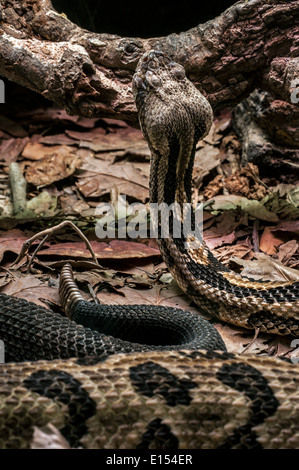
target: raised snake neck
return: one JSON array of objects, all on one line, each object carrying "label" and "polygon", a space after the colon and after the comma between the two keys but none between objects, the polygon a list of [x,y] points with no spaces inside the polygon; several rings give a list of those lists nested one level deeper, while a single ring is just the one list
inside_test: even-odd
[{"label": "raised snake neck", "polygon": [[[182,66],[170,60],[164,53],[151,51],[142,56],[133,79],[133,91],[139,114],[140,123],[145,137],[148,142],[151,152],[150,197],[152,203],[180,204],[181,209],[180,217],[183,222],[186,212],[183,208],[185,203],[191,203],[191,183],[193,164],[197,141],[208,133],[212,122],[212,110],[207,100],[188,79]],[[169,269],[180,286],[194,302],[208,313],[224,321],[247,328],[258,328],[262,331],[277,334],[291,334],[295,336],[299,334],[299,281],[273,282],[246,279],[231,271],[216,260],[201,238],[182,230],[179,237],[159,238],[160,249]],[[172,227],[173,215],[168,226]],[[190,217],[195,217],[192,209]]]},{"label": "raised snake neck", "polygon": [[[27,301],[0,294],[0,339],[4,340],[8,361],[39,361],[0,365],[0,448],[29,448],[32,444],[34,427],[43,428],[49,422],[55,426],[72,447],[103,448],[171,449],[182,448],[299,448],[298,418],[299,412],[298,377],[295,365],[278,358],[236,356],[225,352],[196,350],[201,349],[226,349],[215,329],[204,320],[175,309],[153,309],[147,306],[96,306],[84,301],[74,283],[70,266],[65,265],[61,274],[60,293],[67,314],[81,324],[69,320]],[[160,53],[153,51],[143,56],[134,79],[134,90],[142,126],[152,151],[151,201],[178,201],[181,205],[191,199],[191,176],[196,140],[207,132],[211,119],[211,112],[208,104],[185,77],[183,69]],[[239,279],[231,274],[214,259],[201,240],[188,249],[188,237],[182,233],[182,239],[159,239],[163,256],[180,285],[209,313],[242,326],[253,327],[252,315],[262,310],[263,328],[269,331],[284,333],[297,331],[298,283],[281,287],[265,284],[262,292],[258,283]],[[280,309],[272,310],[276,303]]]}]

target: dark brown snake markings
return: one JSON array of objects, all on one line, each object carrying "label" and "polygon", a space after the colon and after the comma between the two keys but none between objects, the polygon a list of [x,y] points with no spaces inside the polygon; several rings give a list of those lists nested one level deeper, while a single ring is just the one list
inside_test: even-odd
[{"label": "dark brown snake markings", "polygon": [[[140,306],[95,306],[83,300],[72,279],[70,267],[66,265],[61,273],[60,294],[69,320],[31,303],[0,294],[0,339],[5,342],[7,364],[0,366],[0,448],[29,448],[32,442],[34,425],[42,429],[49,422],[54,424],[72,447],[103,448],[171,449],[182,448],[299,448],[299,379],[296,365],[278,358],[235,356],[225,351],[225,346],[220,336],[210,323],[195,315],[175,309]],[[142,128],[152,153],[150,187],[150,200],[155,203],[190,202],[192,193],[191,180],[196,142],[206,134],[212,121],[211,107],[186,77],[183,68],[160,52],[152,51],[142,56],[133,80],[133,89]],[[259,328],[270,333],[299,335],[299,282],[265,283],[240,278],[218,262],[199,239],[195,249],[188,245],[193,239],[182,231],[180,238],[159,239],[161,253],[179,285],[202,309],[222,320],[248,328]],[[19,364],[13,361],[39,361]],[[194,215],[191,211],[192,223],[194,229]],[[158,227],[161,234],[161,218]]]},{"label": "dark brown snake markings", "polygon": [[[68,409],[65,426],[59,430],[73,448],[80,446],[80,439],[88,432],[87,419],[96,414],[96,403],[89,395],[80,382],[69,374],[58,370],[41,370],[29,376],[24,382],[24,386],[33,392],[67,405]],[[252,412],[248,423],[236,429],[219,448],[254,449],[262,448],[256,439],[256,435],[252,428],[274,414],[279,404],[265,378],[254,368],[242,363],[236,363],[231,365],[224,364],[216,374],[218,379],[226,385],[243,393],[250,399]],[[150,397],[156,395],[163,398],[168,406],[176,407],[179,403],[188,407],[192,399],[189,394],[189,390],[196,387],[195,383],[189,380],[181,380],[166,369],[153,362],[146,362],[130,369],[130,379],[137,393]],[[156,418],[148,423],[147,429],[143,435],[141,442],[135,446],[139,449],[147,449],[151,447],[163,449],[177,449],[179,445],[178,440],[161,418]],[[218,419],[213,414],[209,419]],[[236,376],[240,379],[235,381]]]},{"label": "dark brown snake markings", "polygon": [[[242,363],[224,364],[218,371],[216,375],[218,379],[226,385],[243,393],[250,399],[251,414],[248,423],[237,428],[225,441],[219,448],[258,449],[262,446],[256,441],[257,437],[252,428],[274,414],[279,404],[265,378],[254,368]],[[81,445],[80,440],[88,430],[86,422],[92,416],[96,414],[96,403],[80,383],[69,374],[62,371],[52,370],[42,370],[35,372],[24,381],[25,387],[32,391],[68,406],[68,414],[65,425],[60,431],[73,448]],[[189,389],[196,388],[196,384],[190,380],[180,380],[165,368],[153,362],[147,362],[130,368],[130,379],[137,393],[150,397],[156,395],[163,398],[168,406],[174,407],[180,404],[189,406],[192,399],[189,393]],[[140,443],[137,443],[136,448],[141,449],[147,449],[151,447],[163,449],[177,449],[179,445],[178,440],[169,427],[163,423],[163,418],[156,418],[148,423],[147,428]],[[210,419],[217,420],[217,416],[210,415]]]},{"label": "dark brown snake markings", "polygon": [[86,421],[96,413],[96,403],[89,395],[80,382],[69,374],[63,371],[51,370],[39,370],[41,371],[35,372],[24,381],[24,385],[27,389],[46,397],[67,405],[68,409],[65,426],[60,430],[61,434],[65,437],[72,447],[78,447],[80,444],[80,440],[88,431]]}]

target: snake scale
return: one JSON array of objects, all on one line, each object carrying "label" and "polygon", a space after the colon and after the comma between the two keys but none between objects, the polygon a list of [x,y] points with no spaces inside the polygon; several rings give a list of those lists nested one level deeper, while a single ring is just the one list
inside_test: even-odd
[{"label": "snake scale", "polygon": [[[144,449],[211,448],[299,448],[299,377],[297,365],[283,358],[239,356],[228,353],[220,336],[210,323],[196,315],[175,309],[143,306],[109,306],[95,305],[83,300],[74,282],[70,265],[65,265],[60,275],[60,294],[68,319],[27,301],[0,294],[0,338],[5,344],[6,363],[0,366],[0,448],[31,448],[34,426],[42,429],[49,423],[54,424],[72,448]],[[169,213],[170,223],[177,216],[182,222],[187,213],[191,218],[191,229],[195,225],[194,211],[190,210],[192,168],[197,141],[206,135],[212,123],[212,110],[206,99],[186,77],[184,68],[159,51],[149,51],[140,58],[133,80],[133,92],[139,115],[140,124],[151,151],[150,198],[151,203],[179,204],[179,214]],[[158,214],[159,247],[170,272],[187,295],[206,312],[223,321],[244,327],[276,334],[299,336],[299,282],[263,282],[242,278],[219,263],[192,230],[175,237],[172,230],[166,238],[161,235],[162,216]]]}]

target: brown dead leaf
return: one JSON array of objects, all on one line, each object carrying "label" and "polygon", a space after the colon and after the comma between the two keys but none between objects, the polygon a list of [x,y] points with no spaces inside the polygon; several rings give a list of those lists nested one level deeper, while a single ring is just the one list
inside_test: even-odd
[{"label": "brown dead leaf", "polygon": [[2,261],[3,257],[6,252],[10,252],[14,253],[18,255],[24,242],[28,239],[22,231],[18,229],[15,229],[5,232],[0,235],[0,262]]},{"label": "brown dead leaf", "polygon": [[207,144],[203,147],[196,151],[194,166],[193,174],[193,178],[195,186],[198,186],[205,176],[209,174],[211,170],[217,167],[220,163],[220,152],[218,148],[212,145]]},{"label": "brown dead leaf", "polygon": [[279,234],[274,234],[270,227],[265,227],[265,228],[261,236],[259,246],[260,250],[269,255],[273,255],[273,254],[277,253],[277,248],[282,244],[285,242],[285,235],[282,236],[282,238],[277,235]]},{"label": "brown dead leaf", "polygon": [[100,291],[97,296],[101,303],[116,305],[121,305],[125,304],[132,305],[136,304],[151,305],[158,305],[178,308],[199,314],[201,308],[190,305],[192,302],[181,290],[175,283],[170,285],[164,285],[163,287],[155,285],[150,289],[133,289],[127,286],[124,287],[118,290],[118,293],[113,292],[109,292],[105,290]]},{"label": "brown dead leaf", "polygon": [[217,175],[204,189],[203,194],[204,199],[208,199],[208,200],[219,194],[222,190],[223,188],[223,178],[221,175]]},{"label": "brown dead leaf", "polygon": [[[153,248],[141,243],[132,242],[123,240],[113,240],[109,243],[93,241],[92,240],[91,245],[97,258],[102,260],[107,259],[115,260],[120,259],[144,258],[156,256],[160,257],[160,252],[157,248]],[[87,258],[91,257],[90,252],[88,251],[84,242],[64,242],[66,243],[51,245],[49,248],[39,251],[38,255],[51,255],[74,258],[82,257]]]},{"label": "brown dead leaf", "polygon": [[[116,263],[113,263],[113,267],[116,272],[127,275],[131,276],[138,275],[145,272],[148,275],[154,275],[155,278],[159,278],[159,272],[162,271],[162,266],[165,268],[166,265],[162,262],[157,264],[158,266],[151,261],[151,258],[144,258],[136,259],[133,258],[132,260],[128,259],[123,259]],[[158,260],[154,259],[155,263]]]},{"label": "brown dead leaf", "polygon": [[206,237],[204,233],[204,239],[208,247],[212,250],[218,247],[228,244],[232,244],[236,239],[236,237],[235,232],[233,232],[227,235],[223,235],[219,237]]},{"label": "brown dead leaf", "polygon": [[97,136],[97,132],[93,131],[89,133],[82,133],[81,139],[79,134],[67,130],[66,132],[67,136],[80,138],[80,146],[88,148],[96,152],[100,152],[122,150],[127,150],[130,148],[145,147],[145,141],[141,131],[128,127],[118,129],[117,133],[101,134]]},{"label": "brown dead leaf", "polygon": [[143,185],[136,184],[130,181],[127,181],[123,178],[106,175],[98,175],[94,176],[90,176],[85,178],[80,178],[80,181],[76,184],[81,193],[86,197],[97,198],[106,194],[110,194],[111,191],[115,189],[117,190],[119,194],[125,195],[144,202],[148,197],[148,189],[142,186]]},{"label": "brown dead leaf", "polygon": [[64,134],[54,134],[56,135],[42,136],[38,139],[38,143],[40,144],[55,145],[77,145],[77,141],[73,139]]},{"label": "brown dead leaf", "polygon": [[7,139],[3,141],[2,142],[0,146],[0,160],[5,162],[6,164],[10,164],[11,162],[15,162],[20,154],[21,154],[25,146],[28,142],[29,141],[29,137],[24,137],[26,138],[19,138]]},{"label": "brown dead leaf", "polygon": [[232,176],[225,179],[225,181],[224,185],[227,191],[231,194],[236,194],[248,197],[250,194],[251,189],[250,188],[250,181],[248,177],[237,175],[239,176]]},{"label": "brown dead leaf", "polygon": [[[25,177],[28,182],[37,186],[45,186],[57,181],[59,181],[68,177],[81,165],[81,159],[74,153],[72,148],[67,146],[56,146],[50,147],[42,146],[43,150],[42,151],[44,155],[41,159],[31,164],[29,168],[26,171]],[[36,146],[41,144],[32,144]],[[28,151],[24,152],[28,155]]]},{"label": "brown dead leaf", "polygon": [[48,424],[41,428],[34,426],[34,431],[32,441],[30,445],[30,449],[71,449],[69,442],[65,439],[59,430],[52,424],[48,422]]},{"label": "brown dead leaf", "polygon": [[278,260],[283,263],[287,264],[291,257],[296,253],[299,248],[299,243],[295,240],[291,240],[286,243],[282,245],[280,245],[277,255]]},{"label": "brown dead leaf", "polygon": [[94,118],[78,117],[78,120],[76,121],[76,125],[85,128],[94,128],[99,122],[99,121],[101,122],[99,118]]},{"label": "brown dead leaf", "polygon": [[98,127],[100,128],[94,128],[91,130],[87,132],[87,131],[82,132],[70,130],[66,129],[66,136],[68,136],[72,139],[81,142],[79,143],[89,141],[87,142],[92,142],[96,141],[97,142],[106,136],[106,132],[105,129]]},{"label": "brown dead leaf", "polygon": [[244,244],[239,244],[231,246],[223,246],[218,248],[213,251],[214,256],[220,261],[224,264],[226,265],[230,263],[233,257],[237,257],[239,259],[252,259],[253,255],[253,253],[251,249],[248,245],[243,243]]},{"label": "brown dead leaf", "polygon": [[215,237],[215,238],[231,234],[238,226],[241,221],[237,220],[235,214],[231,211],[227,211],[224,213],[219,215],[214,221],[214,225],[208,229],[204,231],[204,237],[207,239]]},{"label": "brown dead leaf", "polygon": [[263,253],[255,253],[256,260],[242,260],[237,258],[233,258],[232,261],[242,266],[243,266],[242,275],[243,276],[257,280],[282,281],[280,282],[289,281],[299,281],[299,271],[285,266],[280,262]]},{"label": "brown dead leaf", "polygon": [[26,275],[21,275],[21,277],[13,280],[2,289],[1,292],[19,298],[25,299],[32,302],[42,306],[47,307],[41,299],[51,300],[50,301],[59,305],[60,301],[57,287],[50,287],[36,277],[27,273]]},{"label": "brown dead leaf", "polygon": [[123,287],[125,283],[125,278],[121,279],[120,277],[117,277],[117,271],[110,269],[102,269],[104,270],[77,272],[74,275],[75,280],[78,284],[85,283],[91,285],[93,289],[98,285],[104,282],[109,284],[109,286],[116,287]]},{"label": "brown dead leaf", "polygon": [[82,121],[85,125],[82,127],[87,127],[85,122],[90,121],[92,126],[93,127],[98,118],[91,119],[83,118],[78,117],[80,116],[69,115],[63,108],[55,107],[49,106],[51,107],[35,108],[30,110],[26,109],[26,111],[22,113],[22,116],[27,118],[30,117],[31,122],[40,122],[45,123],[50,122],[54,124],[56,120],[60,125],[64,121],[66,124],[70,122],[79,125]]},{"label": "brown dead leaf", "polygon": [[204,198],[209,199],[221,193],[225,189],[228,193],[245,197],[251,199],[261,200],[267,193],[265,186],[260,181],[258,167],[249,163],[246,167],[242,168],[230,176],[225,178],[221,175],[217,175],[207,186],[204,191]]},{"label": "brown dead leaf", "polygon": [[76,185],[85,197],[98,197],[111,192],[112,189],[116,189],[118,193],[133,197],[144,202],[148,198],[149,184],[148,177],[144,174],[145,168],[130,162],[119,162],[113,166],[109,161],[97,160],[87,157],[82,163],[80,175],[78,176],[79,181]]},{"label": "brown dead leaf", "polygon": [[82,214],[84,211],[89,210],[90,206],[84,201],[78,197],[75,193],[70,193],[72,194],[65,194],[61,196],[60,196],[59,200],[64,214],[69,214],[67,215],[74,214]]},{"label": "brown dead leaf", "polygon": [[45,145],[39,142],[36,142],[31,140],[27,144],[24,149],[22,153],[23,158],[35,161],[37,160],[41,160],[54,154],[58,153],[64,154],[74,152],[73,148],[69,146],[53,145]]},{"label": "brown dead leaf", "polygon": [[274,227],[270,227],[271,231],[275,232],[278,231],[285,231],[299,236],[299,220],[295,220],[291,221],[283,221]]},{"label": "brown dead leaf", "polygon": [[[226,325],[219,323],[213,324],[213,325],[221,335],[226,346],[228,351],[237,354],[242,354],[247,345],[251,342],[254,336],[254,330],[248,330],[242,329],[233,325]],[[246,354],[255,354],[266,353],[268,349],[269,337],[266,335],[259,334],[254,343],[250,346],[246,352]]]}]

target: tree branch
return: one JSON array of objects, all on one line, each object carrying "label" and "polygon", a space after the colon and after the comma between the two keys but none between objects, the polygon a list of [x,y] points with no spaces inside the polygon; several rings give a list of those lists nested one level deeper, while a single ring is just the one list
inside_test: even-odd
[{"label": "tree branch", "polygon": [[215,109],[235,105],[257,87],[269,91],[274,97],[290,101],[293,80],[299,76],[299,4],[298,0],[252,0],[248,2],[240,1],[213,20],[182,33],[160,38],[143,39],[137,38],[123,38],[113,35],[92,33],[80,28],[54,10],[50,0],[2,0],[0,31],[0,74],[43,95],[66,109],[68,113],[89,117],[108,117],[125,120],[132,125],[137,125],[137,114],[131,90],[131,80],[137,63],[143,52],[152,48],[163,50],[185,66],[188,76],[207,97]]}]

